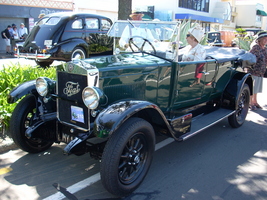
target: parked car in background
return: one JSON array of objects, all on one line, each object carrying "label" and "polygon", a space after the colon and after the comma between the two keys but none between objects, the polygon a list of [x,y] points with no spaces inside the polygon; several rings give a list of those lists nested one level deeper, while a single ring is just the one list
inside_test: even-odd
[{"label": "parked car in background", "polygon": [[253,33],[251,35],[253,36],[257,34],[262,31],[264,31],[264,30],[256,28],[242,28],[248,33]]},{"label": "parked car in background", "polygon": [[232,47],[236,45],[235,40],[234,42],[235,36],[235,35],[234,31],[227,31],[225,30],[223,31],[209,32],[208,34],[208,38],[207,42],[212,46],[225,47]]},{"label": "parked car in background", "polygon": [[20,46],[17,50],[15,56],[18,57],[26,58],[35,60],[37,64],[43,67],[49,66],[54,60],[69,61],[76,58],[83,59],[92,56],[108,54],[112,54],[113,39],[109,37],[106,34],[113,22],[108,18],[103,16],[91,14],[67,12],[60,12],[47,15],[38,21],[33,28],[26,39],[22,47]]},{"label": "parked car in background", "polygon": [[[184,141],[199,133],[205,129],[226,118],[231,126],[235,128],[242,126],[248,113],[250,96],[253,92],[253,81],[251,75],[242,69],[242,64],[246,54],[244,50],[233,48],[226,48],[206,46],[207,58],[200,61],[181,61],[184,49],[179,49],[179,40],[180,26],[179,22],[143,21],[118,21],[113,24],[108,34],[115,38],[114,45],[114,55],[102,56],[80,60],[74,60],[57,67],[57,79],[53,80],[46,77],[40,77],[36,79],[22,84],[11,91],[8,97],[8,102],[13,103],[22,98],[17,105],[10,120],[10,134],[19,148],[30,153],[38,153],[46,150],[54,143],[68,143],[63,151],[67,154],[81,155],[88,153],[94,158],[101,160],[100,169],[101,180],[105,188],[111,193],[118,196],[126,196],[135,190],[143,181],[149,169],[153,156],[157,134],[172,138],[176,141]],[[196,76],[200,79],[200,83],[195,82]],[[176,170],[182,170],[178,165]]]}]

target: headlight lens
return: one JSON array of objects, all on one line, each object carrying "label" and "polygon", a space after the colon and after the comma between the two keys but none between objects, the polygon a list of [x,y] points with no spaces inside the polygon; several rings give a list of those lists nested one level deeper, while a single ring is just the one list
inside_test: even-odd
[{"label": "headlight lens", "polygon": [[83,101],[87,108],[88,107],[90,109],[96,109],[98,107],[100,99],[103,95],[102,91],[99,89],[95,87],[88,87],[84,88],[84,89],[82,93],[82,97]]},{"label": "headlight lens", "polygon": [[40,96],[46,96],[52,88],[51,88],[53,84],[53,81],[48,78],[47,78],[39,77],[41,78],[37,78],[36,81],[36,89]]}]

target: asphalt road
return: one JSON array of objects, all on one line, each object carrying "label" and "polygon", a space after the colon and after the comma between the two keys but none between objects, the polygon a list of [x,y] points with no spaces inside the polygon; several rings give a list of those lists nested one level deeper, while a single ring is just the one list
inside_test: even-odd
[{"label": "asphalt road", "polygon": [[[264,110],[250,111],[244,125],[238,129],[234,129],[229,126],[226,119],[190,139],[181,143],[171,141],[165,138],[158,138],[167,143],[158,144],[150,170],[144,181],[136,191],[131,195],[121,199],[130,200],[224,200],[262,200],[267,199],[267,106],[266,99],[267,87],[264,87],[264,93],[259,95],[259,103],[264,106]],[[83,200],[118,199],[106,192],[99,180],[99,167],[100,163],[86,155],[78,157],[73,155],[69,156],[63,156],[62,151],[64,145],[54,145],[48,151],[38,154],[28,154],[20,150],[14,150],[0,155],[0,200],[33,200],[46,199],[58,200],[60,199]],[[267,85],[267,80],[265,80],[264,85]],[[57,188],[61,191],[57,193]]]}]

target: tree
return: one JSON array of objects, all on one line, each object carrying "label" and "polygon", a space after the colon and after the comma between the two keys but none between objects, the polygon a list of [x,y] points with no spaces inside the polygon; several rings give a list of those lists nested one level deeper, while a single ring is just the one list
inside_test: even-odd
[{"label": "tree", "polygon": [[118,20],[127,20],[132,11],[132,0],[118,0]]}]

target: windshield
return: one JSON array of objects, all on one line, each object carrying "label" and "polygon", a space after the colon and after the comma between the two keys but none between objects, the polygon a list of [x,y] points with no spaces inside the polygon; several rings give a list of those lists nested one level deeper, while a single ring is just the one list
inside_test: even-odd
[{"label": "windshield", "polygon": [[157,21],[116,21],[112,26],[108,33],[109,36],[114,37],[114,54],[118,54],[122,52],[146,52],[158,54],[156,53],[160,52],[174,52],[174,44],[177,39],[179,31],[179,22],[173,21],[175,22]]}]

